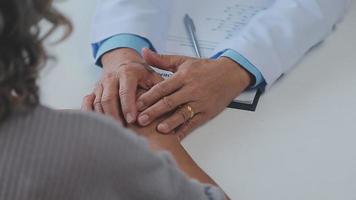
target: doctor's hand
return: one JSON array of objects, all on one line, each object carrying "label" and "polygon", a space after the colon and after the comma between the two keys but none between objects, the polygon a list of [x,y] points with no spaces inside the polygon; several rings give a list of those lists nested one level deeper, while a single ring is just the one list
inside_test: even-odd
[{"label": "doctor's hand", "polygon": [[230,59],[223,57],[216,60],[190,58],[192,57],[164,55],[160,55],[153,52],[148,49],[143,49],[143,56],[147,63],[158,68],[174,72],[174,75],[168,79],[154,86],[147,92],[138,98],[137,103],[137,109],[141,112],[138,117],[138,123],[143,126],[148,125],[156,119],[165,114],[172,113],[170,116],[157,125],[158,132],[169,134],[173,129],[181,140],[193,130],[222,112],[230,102],[250,85],[252,81],[250,74],[238,64]]},{"label": "doctor's hand", "polygon": [[90,108],[90,107],[97,112],[112,116],[114,118],[123,124],[135,122],[138,114],[136,106],[136,91],[140,88],[147,90],[151,88],[151,87],[164,79],[162,78],[149,67],[143,59],[135,50],[127,48],[121,48],[107,53],[102,57],[103,71],[101,79],[97,84],[92,95],[85,96],[83,103],[83,107]]}]

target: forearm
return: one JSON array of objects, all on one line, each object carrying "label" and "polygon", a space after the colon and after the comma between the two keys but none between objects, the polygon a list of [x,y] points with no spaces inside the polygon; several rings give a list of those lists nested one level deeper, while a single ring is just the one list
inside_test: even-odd
[{"label": "forearm", "polygon": [[[157,132],[156,127],[158,123],[158,121],[147,127],[142,127],[134,125],[130,126],[131,129],[140,135],[145,137],[149,141],[151,148],[155,151],[162,151],[162,150],[170,152],[176,162],[178,166],[187,176],[200,182],[206,184],[213,185],[219,187],[216,183],[204,170],[200,168],[180,143],[178,139],[175,135],[163,135]],[[229,197],[225,194],[226,199],[229,200]]]},{"label": "forearm", "polygon": [[130,128],[141,135],[148,139],[150,145],[153,150],[158,151],[164,150],[170,152],[174,158],[180,169],[186,173],[189,177],[197,180],[203,183],[214,185],[218,185],[194,162],[194,161],[180,143],[177,137],[173,135],[162,135],[156,131],[156,124],[153,124],[147,127],[131,126]]},{"label": "forearm", "polygon": [[164,140],[158,138],[159,137],[175,137],[173,136],[168,136],[162,135],[155,131],[154,131],[157,136],[157,139],[153,137],[150,137],[149,140],[152,144],[153,142],[154,149],[159,150],[165,150],[171,153],[178,165],[180,169],[186,173],[189,177],[197,180],[201,182],[206,184],[217,185],[214,180],[201,169],[192,158],[184,148],[178,141],[178,139],[173,138],[170,140],[176,140],[171,142],[165,142],[168,140],[164,139]]}]

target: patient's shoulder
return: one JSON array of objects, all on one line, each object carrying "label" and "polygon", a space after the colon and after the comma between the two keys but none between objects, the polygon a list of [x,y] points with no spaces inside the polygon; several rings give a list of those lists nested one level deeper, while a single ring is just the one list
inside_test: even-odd
[{"label": "patient's shoulder", "polygon": [[78,135],[80,133],[85,135],[85,137],[101,137],[98,134],[110,137],[119,137],[123,140],[144,140],[132,132],[128,130],[119,123],[112,118],[101,114],[96,113],[77,110],[54,110],[46,107],[40,106],[38,109],[38,114],[35,114],[35,118],[39,118],[36,115],[43,115],[55,118],[55,120],[51,120],[50,123],[62,132],[68,131]]},{"label": "patient's shoulder", "polygon": [[104,143],[104,140],[128,141],[128,143],[132,142],[137,143],[145,143],[144,139],[143,139],[120,125],[119,122],[115,121],[111,118],[106,116],[90,112],[85,112],[77,110],[55,110],[41,105],[34,108],[31,112],[23,113],[18,112],[14,114],[0,126],[1,137],[23,137],[23,136],[36,138],[39,140],[51,139],[50,138],[63,142],[67,140],[84,140],[88,143],[100,144],[99,140]]}]

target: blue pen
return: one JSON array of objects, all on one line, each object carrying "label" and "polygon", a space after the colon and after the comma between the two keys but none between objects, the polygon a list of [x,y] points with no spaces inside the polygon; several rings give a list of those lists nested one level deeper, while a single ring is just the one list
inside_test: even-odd
[{"label": "blue pen", "polygon": [[186,14],[184,18],[184,23],[186,28],[187,34],[188,34],[191,41],[193,45],[196,55],[200,58],[202,58],[202,53],[201,55],[200,48],[198,42],[198,40],[196,34],[196,29],[193,21],[191,17],[187,14]]}]

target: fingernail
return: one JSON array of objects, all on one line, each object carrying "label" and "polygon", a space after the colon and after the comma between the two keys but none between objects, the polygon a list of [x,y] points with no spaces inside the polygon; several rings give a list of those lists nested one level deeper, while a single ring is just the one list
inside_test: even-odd
[{"label": "fingernail", "polygon": [[144,109],[144,103],[141,101],[140,100],[137,104],[137,108],[140,112],[141,111]]},{"label": "fingernail", "polygon": [[160,124],[159,124],[157,128],[158,130],[159,131],[166,134],[169,133],[170,129],[169,131],[169,127],[166,123],[162,123]]},{"label": "fingernail", "polygon": [[126,116],[127,123],[131,123],[130,124],[134,122],[135,120],[134,116],[130,113],[129,112]]},{"label": "fingernail", "polygon": [[145,126],[149,124],[149,116],[147,115],[143,115],[141,116],[140,116],[138,120],[140,124],[140,125]]}]

